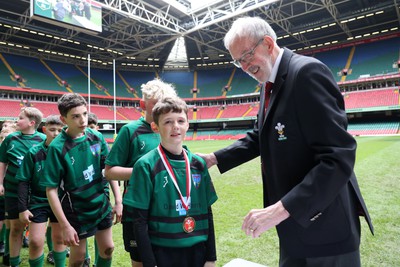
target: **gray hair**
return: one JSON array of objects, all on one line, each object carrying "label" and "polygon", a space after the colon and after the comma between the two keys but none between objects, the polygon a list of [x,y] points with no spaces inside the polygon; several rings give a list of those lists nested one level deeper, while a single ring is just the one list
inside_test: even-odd
[{"label": "gray hair", "polygon": [[241,17],[234,21],[230,29],[227,33],[224,38],[224,42],[225,48],[229,50],[230,45],[238,38],[242,38],[246,37],[256,42],[264,36],[267,35],[271,37],[276,42],[277,37],[275,32],[269,24],[263,19],[259,17]]}]

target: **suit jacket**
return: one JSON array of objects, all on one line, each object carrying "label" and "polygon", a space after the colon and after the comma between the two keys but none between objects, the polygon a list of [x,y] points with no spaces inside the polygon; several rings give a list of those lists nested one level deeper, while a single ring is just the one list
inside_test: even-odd
[{"label": "suit jacket", "polygon": [[221,173],[261,155],[264,199],[264,206],[268,206],[280,200],[290,214],[289,218],[277,226],[281,249],[293,257],[318,257],[342,254],[354,251],[359,248],[360,236],[359,214],[364,215],[373,234],[373,227],[353,170],[356,152],[356,141],[347,131],[347,119],[344,106],[344,101],[330,70],[322,63],[314,58],[298,55],[285,48],[265,116],[264,115],[264,89],[261,93],[260,108],[255,128],[244,137],[228,147],[215,152],[218,162],[218,167]]}]

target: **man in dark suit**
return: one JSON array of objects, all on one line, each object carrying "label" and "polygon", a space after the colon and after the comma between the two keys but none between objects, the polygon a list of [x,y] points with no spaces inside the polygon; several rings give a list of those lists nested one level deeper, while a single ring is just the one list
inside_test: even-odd
[{"label": "man in dark suit", "polygon": [[289,50],[280,48],[276,42],[276,34],[267,22],[259,18],[246,17],[236,20],[225,37],[224,42],[232,57],[234,64],[242,69],[263,85],[260,97],[260,108],[255,128],[244,137],[228,147],[204,156],[209,167],[216,163],[221,173],[259,156],[262,164],[262,173],[265,209],[252,209],[245,218],[242,227],[246,234],[256,237],[276,225],[280,241],[280,266],[353,266],[360,266],[360,224],[359,215],[364,215],[373,234],[373,227],[353,171],[356,152],[356,141],[347,131],[347,121],[343,98],[329,69],[318,60],[296,54]]}]

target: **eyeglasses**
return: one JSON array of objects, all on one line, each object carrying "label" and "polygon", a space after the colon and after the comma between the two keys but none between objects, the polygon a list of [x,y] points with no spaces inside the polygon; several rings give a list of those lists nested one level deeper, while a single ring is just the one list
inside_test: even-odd
[{"label": "eyeglasses", "polygon": [[253,58],[255,51],[255,50],[258,46],[264,39],[265,38],[261,38],[257,43],[251,50],[245,53],[238,59],[234,59],[233,62],[234,65],[239,68],[242,68],[242,63],[246,63],[246,64],[250,63],[253,59]]}]

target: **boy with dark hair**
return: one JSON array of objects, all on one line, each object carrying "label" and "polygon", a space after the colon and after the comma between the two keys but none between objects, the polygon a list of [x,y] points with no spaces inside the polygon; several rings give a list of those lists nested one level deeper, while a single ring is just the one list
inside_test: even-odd
[{"label": "boy with dark hair", "polygon": [[153,116],[152,129],[160,134],[161,141],[160,145],[142,157],[135,163],[127,192],[124,198],[124,204],[133,208],[134,229],[139,251],[144,267],[156,266],[161,267],[194,267],[215,266],[216,256],[214,228],[211,206],[217,198],[205,161],[198,156],[193,154],[182,145],[189,126],[186,103],[178,98],[165,98],[156,104],[153,109]]},{"label": "boy with dark hair", "polygon": [[43,180],[41,184],[46,187],[47,196],[51,207],[60,225],[65,245],[70,246],[69,266],[82,266],[85,256],[87,238],[94,235],[99,244],[99,254],[98,267],[107,267],[111,266],[114,247],[111,228],[112,222],[111,206],[104,191],[102,172],[104,161],[108,153],[108,147],[101,134],[87,127],[88,114],[86,101],[81,95],[74,93],[66,93],[58,101],[58,108],[61,115],[61,120],[67,125],[58,137],[53,140],[48,149]]},{"label": "boy with dark hair", "polygon": [[[158,79],[154,79],[141,86],[142,98],[140,105],[144,112],[144,116],[137,120],[123,126],[120,130],[111,150],[109,155],[106,160],[105,174],[108,180],[122,180],[126,181],[125,186],[125,192],[129,180],[131,176],[134,163],[142,156],[152,149],[156,148],[160,141],[159,134],[152,131],[150,124],[153,120],[152,115],[152,109],[159,100],[166,96],[176,97],[176,92],[172,86]],[[122,222],[123,228],[123,235],[125,250],[130,253],[131,263],[133,267],[141,267],[142,265],[139,253],[137,249],[136,240],[133,231],[132,212],[132,208],[124,205],[123,210]]]},{"label": "boy with dark hair", "polygon": [[98,130],[98,118],[96,114],[91,112],[88,115],[88,127],[94,130]]},{"label": "boy with dark hair", "polygon": [[[21,109],[17,123],[17,131],[8,135],[0,146],[0,195],[5,195],[5,207],[6,225],[9,224],[6,230],[6,235],[9,245],[6,244],[6,250],[3,259],[4,265],[19,266],[20,262],[20,251],[22,244],[22,235],[26,224],[19,221],[18,204],[18,183],[16,175],[27,151],[45,140],[45,135],[36,131],[41,122],[43,115],[37,108],[31,107],[26,107]],[[6,253],[9,247],[9,255]]]},{"label": "boy with dark hair", "polygon": [[[109,198],[110,185],[113,192],[115,203],[113,207],[112,213],[115,218],[114,224],[121,222],[123,206],[122,208],[122,198],[120,190],[119,182],[115,180],[108,182],[103,175],[103,181],[104,187],[106,194]],[[99,126],[98,125],[98,116],[94,113],[90,112],[88,115],[88,127],[94,130],[98,131]],[[96,240],[94,239],[95,254],[93,267],[97,267],[98,250],[98,246]],[[88,252],[88,244],[86,244],[87,248],[85,257],[85,261],[83,267],[90,267],[90,258]]]},{"label": "boy with dark hair", "polygon": [[[38,145],[30,149],[26,154],[16,178],[19,182],[18,189],[18,200],[19,218],[23,224],[29,224],[30,234],[29,259],[29,265],[32,267],[41,267],[44,263],[44,259],[43,248],[47,232],[52,232],[52,238],[48,239],[49,252],[54,258],[52,263],[60,267],[65,266],[66,256],[66,247],[63,243],[60,227],[49,205],[46,194],[46,188],[40,185],[40,181],[44,171],[44,164],[46,159],[48,146],[61,131],[64,126],[58,115],[51,115],[46,118],[45,126],[43,126],[43,131],[46,135],[46,140]],[[51,227],[46,230],[47,223],[50,218]]]}]

